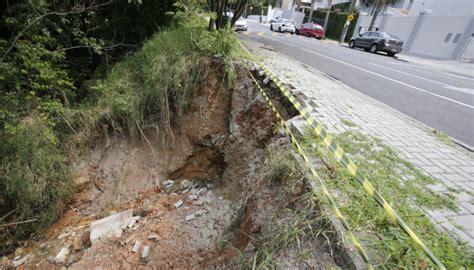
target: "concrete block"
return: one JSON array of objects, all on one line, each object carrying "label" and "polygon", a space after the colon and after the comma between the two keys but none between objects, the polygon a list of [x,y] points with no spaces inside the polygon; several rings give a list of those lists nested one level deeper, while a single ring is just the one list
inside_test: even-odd
[{"label": "concrete block", "polygon": [[141,241],[137,240],[134,245],[132,249],[133,254],[134,253],[137,253],[138,252],[141,245]]},{"label": "concrete block", "polygon": [[92,222],[90,226],[90,239],[92,243],[95,243],[100,237],[108,234],[113,231],[129,224],[132,219],[133,215],[133,209],[129,209],[129,210],[115,214],[99,220]]}]

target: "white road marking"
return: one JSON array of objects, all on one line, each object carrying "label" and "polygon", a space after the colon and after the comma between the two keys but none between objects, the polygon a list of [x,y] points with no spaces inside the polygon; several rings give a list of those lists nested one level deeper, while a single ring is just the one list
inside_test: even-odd
[{"label": "white road marking", "polygon": [[[394,82],[411,88],[418,91],[446,100],[471,109],[474,109],[474,106],[443,96],[412,85],[405,83],[401,81],[397,80],[391,78],[377,73],[357,66],[351,64],[319,53],[310,50],[302,47],[299,48],[308,52],[340,63],[354,68],[368,73]],[[293,44],[280,40],[275,39],[270,37],[268,37],[268,38],[278,42],[284,43],[291,46],[295,47]]]},{"label": "white road marking", "polygon": [[465,80],[474,81],[474,78],[470,78],[465,76],[462,76],[450,73],[444,72],[442,73],[445,75],[451,76],[453,77],[463,79]]},{"label": "white road marking", "polygon": [[443,86],[446,88],[457,91],[465,93],[474,95],[474,89],[468,88],[458,87],[441,82],[434,80],[415,75],[395,69],[391,68],[381,65],[374,63],[369,63],[376,66],[394,71],[400,73],[417,78],[431,82],[442,85]]}]

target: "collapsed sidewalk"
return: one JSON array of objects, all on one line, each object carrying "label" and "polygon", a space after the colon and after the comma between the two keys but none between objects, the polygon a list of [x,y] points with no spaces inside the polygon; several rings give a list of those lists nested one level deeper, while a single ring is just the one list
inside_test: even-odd
[{"label": "collapsed sidewalk", "polygon": [[317,120],[325,125],[330,133],[339,134],[356,130],[368,136],[376,138],[397,152],[400,157],[414,165],[424,173],[440,182],[426,187],[436,194],[444,194],[451,197],[457,206],[457,210],[441,209],[423,209],[436,227],[465,242],[470,246],[474,248],[474,198],[474,159],[473,154],[455,145],[447,138],[437,135],[437,132],[373,99],[368,97],[316,70],[267,48],[260,43],[244,40],[246,47],[261,57],[266,65],[279,79],[293,88],[293,92]]}]

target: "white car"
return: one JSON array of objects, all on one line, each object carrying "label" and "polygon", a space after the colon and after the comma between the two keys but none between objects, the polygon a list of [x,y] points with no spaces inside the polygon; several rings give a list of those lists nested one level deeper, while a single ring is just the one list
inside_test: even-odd
[{"label": "white car", "polygon": [[289,32],[292,34],[294,34],[296,29],[294,24],[291,20],[283,19],[279,19],[277,20],[272,22],[270,26],[270,30],[272,31],[285,32]]},{"label": "white car", "polygon": [[240,19],[236,21],[234,25],[235,31],[247,31],[247,21],[243,20],[244,19]]}]

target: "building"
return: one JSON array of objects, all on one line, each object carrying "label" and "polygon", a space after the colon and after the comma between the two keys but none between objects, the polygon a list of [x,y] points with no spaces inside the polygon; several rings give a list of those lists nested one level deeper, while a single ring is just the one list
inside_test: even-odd
[{"label": "building", "polygon": [[[445,60],[461,60],[473,62],[474,40],[474,0],[386,0],[387,3],[375,21],[375,30],[384,31],[396,35],[405,41],[403,53],[436,59]],[[354,35],[367,31],[374,14],[374,7],[368,5],[362,0],[359,5],[360,15],[356,25],[356,31],[354,31]]]}]

